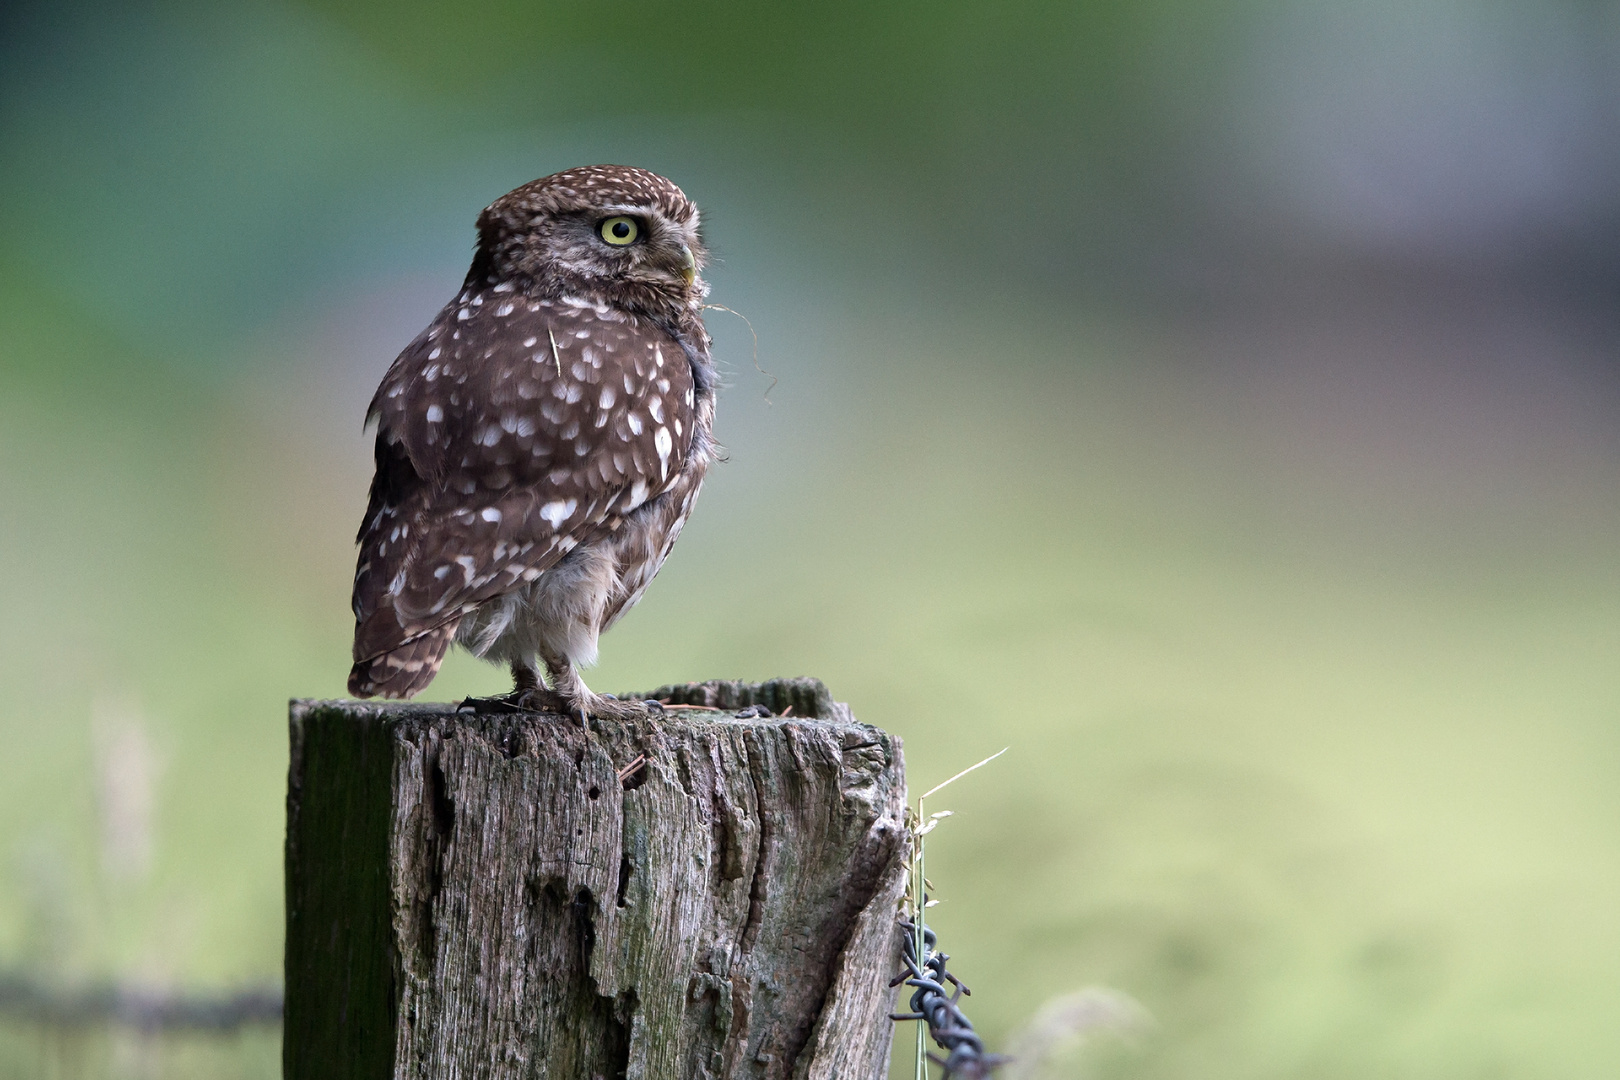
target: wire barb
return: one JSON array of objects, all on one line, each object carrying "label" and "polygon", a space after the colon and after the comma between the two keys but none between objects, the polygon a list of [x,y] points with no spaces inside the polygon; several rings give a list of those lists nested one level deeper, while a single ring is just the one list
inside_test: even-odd
[{"label": "wire barb", "polygon": [[966,1080],[989,1080],[994,1069],[1009,1062],[1010,1056],[986,1053],[982,1040],[958,1005],[961,998],[972,994],[970,989],[946,969],[949,955],[936,951],[936,934],[924,924],[921,935],[926,957],[920,964],[916,952],[917,924],[903,918],[899,924],[904,930],[901,958],[904,970],[890,982],[891,986],[907,985],[915,988],[909,1002],[910,1013],[890,1013],[893,1021],[924,1020],[934,1043],[949,1053],[943,1060],[932,1053],[927,1053],[927,1059],[942,1068],[944,1080],[956,1077]]}]

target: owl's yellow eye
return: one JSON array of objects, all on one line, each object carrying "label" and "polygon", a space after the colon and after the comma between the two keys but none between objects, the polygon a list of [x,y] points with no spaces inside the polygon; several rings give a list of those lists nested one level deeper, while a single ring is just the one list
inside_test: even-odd
[{"label": "owl's yellow eye", "polygon": [[603,220],[598,228],[601,236],[609,245],[620,246],[629,245],[637,239],[640,230],[637,223],[633,218],[625,216],[616,216]]}]

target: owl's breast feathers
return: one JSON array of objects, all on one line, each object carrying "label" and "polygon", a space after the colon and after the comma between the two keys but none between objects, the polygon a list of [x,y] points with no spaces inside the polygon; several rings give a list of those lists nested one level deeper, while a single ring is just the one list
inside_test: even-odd
[{"label": "owl's breast feathers", "polygon": [[710,415],[694,398],[709,386],[695,386],[693,363],[701,360],[698,381],[707,380],[706,340],[683,344],[654,324],[572,297],[541,299],[487,287],[468,287],[396,360],[382,382],[368,414],[377,421],[376,472],[358,541],[362,546],[352,594],[357,625],[353,657],[360,663],[447,628],[479,604],[535,580],[572,549],[617,528],[621,519],[673,487],[689,465],[705,464],[708,433],[697,429]]}]

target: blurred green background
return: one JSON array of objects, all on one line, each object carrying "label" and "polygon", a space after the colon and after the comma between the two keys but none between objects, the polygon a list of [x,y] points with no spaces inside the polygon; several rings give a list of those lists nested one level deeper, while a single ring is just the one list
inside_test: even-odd
[{"label": "blurred green background", "polygon": [[[937,926],[991,1044],[1004,1047],[1048,999],[1093,984],[1133,997],[1152,1021],[1060,1054],[1037,1075],[1162,1078],[1610,1078],[1620,1073],[1620,94],[1620,8],[1592,0],[1142,0],[1068,4],[374,3],[66,3],[0,12],[0,969],[70,988],[99,982],[216,992],[279,978],[285,699],[344,692],[352,541],[371,467],[360,416],[385,366],[461,282],[478,209],[517,184],[570,165],[610,160],[664,171],[705,209],[714,300],[747,315],[760,341],[723,311],[710,318],[727,376],[718,432],[730,449],[657,586],[604,645],[600,690],[714,677],[818,674],[864,719],[903,735],[914,791],[1006,745],[1010,753],[933,802],[959,812],[929,838]],[[172,1040],[116,1031],[72,1035],[0,1018],[0,1076],[277,1076],[277,1034]],[[506,676],[464,657],[450,662],[427,696],[498,692]]]}]

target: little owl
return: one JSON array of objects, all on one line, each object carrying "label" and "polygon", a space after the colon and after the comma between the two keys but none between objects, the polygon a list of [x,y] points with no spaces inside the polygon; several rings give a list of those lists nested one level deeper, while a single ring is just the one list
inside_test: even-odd
[{"label": "little owl", "polygon": [[461,291],[391,365],[370,406],[367,419],[378,422],[374,471],[352,595],[356,626],[349,690],[359,697],[410,698],[432,681],[452,640],[492,663],[509,665],[516,683],[510,703],[579,715],[626,716],[646,706],[594,695],[576,671],[596,660],[598,636],[639,600],[677,539],[716,451],[711,437],[716,380],[701,312],[706,291],[698,210],[673,183],[655,174],[626,166],[591,166],[564,171],[520,187],[494,202],[479,216],[477,250]]}]

